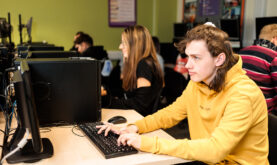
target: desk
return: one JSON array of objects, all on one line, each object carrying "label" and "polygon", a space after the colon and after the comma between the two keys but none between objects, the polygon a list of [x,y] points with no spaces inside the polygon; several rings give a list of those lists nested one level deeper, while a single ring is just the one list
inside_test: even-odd
[{"label": "desk", "polygon": [[[144,152],[140,152],[137,154],[130,155],[109,159],[105,159],[99,152],[95,147],[93,143],[86,137],[81,137],[77,136],[72,133],[72,126],[62,126],[60,127],[52,127],[50,132],[41,133],[41,137],[45,137],[49,138],[53,145],[54,149],[54,154],[52,158],[42,160],[36,163],[41,165],[64,164],[68,165],[83,164],[81,165],[92,164],[100,165],[107,164],[111,165],[138,164],[149,164],[153,165],[158,164],[173,164],[185,162],[190,162],[187,160],[165,155],[158,155]],[[106,121],[110,118],[114,116],[119,115],[126,117],[128,124],[142,118],[142,116],[133,110],[118,110],[102,109],[102,121]],[[169,139],[175,139],[162,130],[158,130],[145,135],[153,136],[155,135],[161,137]],[[75,129],[74,130],[75,133],[82,134],[82,132]],[[3,130],[4,122],[0,122],[0,126]],[[25,163],[18,163],[24,165]],[[7,164],[6,162],[3,164]]]}]

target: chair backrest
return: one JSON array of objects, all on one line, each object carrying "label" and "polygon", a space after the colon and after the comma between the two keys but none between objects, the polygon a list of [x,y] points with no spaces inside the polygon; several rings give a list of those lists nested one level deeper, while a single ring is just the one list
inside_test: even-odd
[{"label": "chair backrest", "polygon": [[158,110],[161,97],[162,89],[161,89],[157,95],[153,105],[152,112],[153,113],[154,113]]},{"label": "chair backrest", "polygon": [[268,117],[268,129],[269,145],[269,152],[268,159],[270,164],[275,165],[275,164],[277,165],[277,159],[276,155],[277,151],[277,116],[273,115],[274,114],[269,114]]},{"label": "chair backrest", "polygon": [[164,76],[165,82],[165,86],[162,93],[162,96],[166,98],[166,102],[164,106],[166,106],[170,104],[175,101],[177,97],[179,97],[182,93],[183,91],[186,87],[189,81],[189,78],[187,81],[186,79],[183,75],[178,72],[177,72],[170,68],[165,68],[165,78]]}]

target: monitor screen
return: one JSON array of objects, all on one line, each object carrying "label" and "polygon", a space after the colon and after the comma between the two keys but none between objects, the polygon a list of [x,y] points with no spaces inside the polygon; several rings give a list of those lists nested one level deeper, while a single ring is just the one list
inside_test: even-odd
[{"label": "monitor screen", "polygon": [[27,59],[28,64],[31,72],[31,80],[34,92],[35,102],[38,114],[40,126],[63,125],[97,121],[101,120],[101,69],[100,71],[101,65],[100,61],[84,59],[67,59],[63,58],[49,59]]},{"label": "monitor screen", "polygon": [[262,28],[266,25],[271,24],[277,24],[277,17],[258,17],[260,18],[256,18],[256,39],[260,38],[259,37],[260,32]]},{"label": "monitor screen", "polygon": [[43,46],[37,45],[39,46],[32,46],[34,45],[28,47],[29,52],[30,51],[52,51],[50,50],[55,51],[53,50],[60,51],[64,51],[64,47],[60,46],[50,46],[52,45],[48,46]]},{"label": "monitor screen", "polygon": [[188,28],[187,24],[183,23],[174,23],[174,37],[184,37],[187,31],[188,29],[189,31],[189,26]]},{"label": "monitor screen", "polygon": [[222,19],[221,18],[220,23],[221,30],[225,31],[229,36],[229,39],[232,40],[240,40],[240,24],[239,19]]},{"label": "monitor screen", "polygon": [[78,55],[76,51],[31,51],[30,53],[29,51],[27,58],[63,58],[74,57],[78,57]]}]

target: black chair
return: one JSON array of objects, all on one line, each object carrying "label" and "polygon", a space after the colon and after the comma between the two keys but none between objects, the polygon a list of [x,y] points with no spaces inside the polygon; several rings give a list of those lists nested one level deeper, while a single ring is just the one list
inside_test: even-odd
[{"label": "black chair", "polygon": [[277,116],[273,115],[274,114],[269,114],[268,117],[268,129],[269,145],[269,153],[268,157],[269,163],[273,165],[277,165],[277,159],[276,155],[277,151],[277,139],[276,141],[277,137]]},{"label": "black chair", "polygon": [[159,111],[159,106],[161,103],[161,98],[162,100],[161,95],[163,89],[161,89],[158,93],[154,102],[152,110],[152,113],[155,113],[158,109]]},{"label": "black chair", "polygon": [[186,87],[189,81],[189,78],[187,81],[185,78],[181,73],[177,72],[170,68],[165,67],[165,78],[164,76],[165,82],[165,86],[162,92],[161,96],[163,97],[160,106],[159,104],[159,108],[162,108],[172,103],[181,95],[183,91]]}]

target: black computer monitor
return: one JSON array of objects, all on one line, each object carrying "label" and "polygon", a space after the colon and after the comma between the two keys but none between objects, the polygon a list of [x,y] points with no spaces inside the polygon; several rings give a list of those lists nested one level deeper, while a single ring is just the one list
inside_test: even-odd
[{"label": "black computer monitor", "polygon": [[186,23],[174,23],[174,37],[182,37],[183,38],[188,30],[189,30],[189,28]]},{"label": "black computer monitor", "polygon": [[50,59],[44,58],[46,59],[26,59],[31,72],[31,80],[34,92],[35,102],[38,114],[40,126],[46,126],[76,124],[86,122],[100,121],[101,119],[101,64],[98,60],[62,58]]},{"label": "black computer monitor", "polygon": [[19,142],[24,136],[26,129],[31,133],[32,137],[28,141],[24,148],[18,151],[11,156],[7,158],[7,163],[31,162],[35,162],[43,159],[51,157],[53,154],[53,147],[49,139],[45,138],[41,138],[40,135],[39,125],[34,97],[33,91],[31,83],[30,72],[28,65],[26,61],[22,61],[20,65],[21,70],[14,73],[15,94],[17,103],[17,109],[19,120],[18,126],[14,135],[12,139],[8,145],[5,145],[4,150],[5,154],[9,153],[15,148]]},{"label": "black computer monitor", "polygon": [[27,58],[63,58],[74,57],[78,57],[78,53],[75,51],[30,51],[28,54]]},{"label": "black computer monitor", "polygon": [[62,46],[29,46],[28,50],[31,51],[55,51],[53,50],[60,51],[64,51],[64,47]]},{"label": "black computer monitor", "polygon": [[161,42],[160,45],[160,53],[164,60],[164,63],[169,64],[174,64],[174,65],[176,64],[176,60],[179,53],[177,49],[174,45],[174,43],[165,43]]},{"label": "black computer monitor", "polygon": [[232,40],[240,40],[240,23],[239,19],[221,19],[220,22],[220,26],[221,30],[225,31],[229,36],[229,39]]},{"label": "black computer monitor", "polygon": [[258,40],[260,32],[262,28],[266,25],[271,24],[277,24],[277,17],[260,17],[256,18],[256,37]]}]

